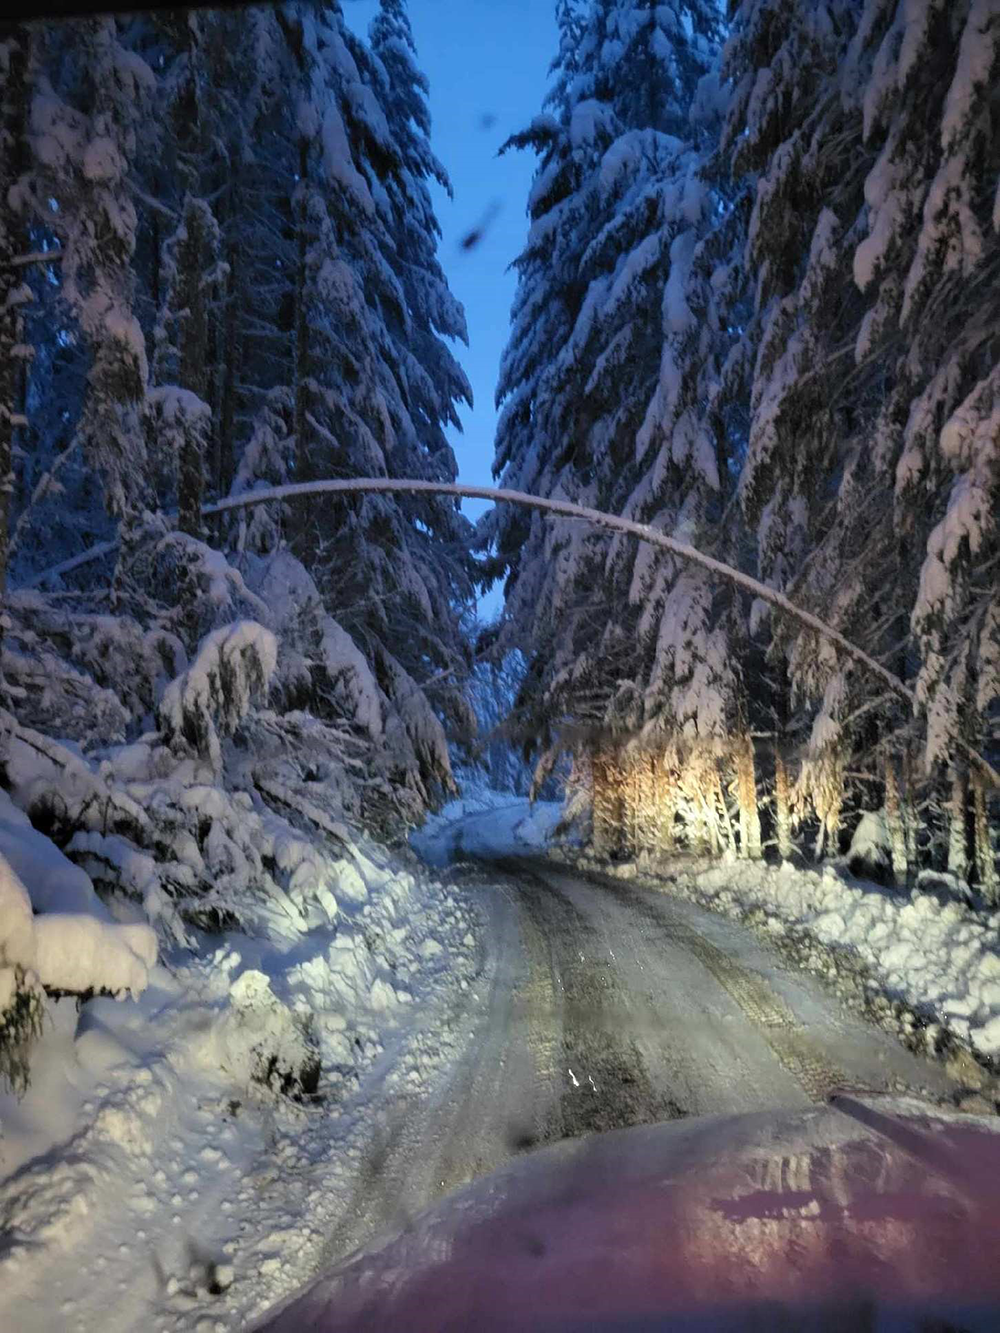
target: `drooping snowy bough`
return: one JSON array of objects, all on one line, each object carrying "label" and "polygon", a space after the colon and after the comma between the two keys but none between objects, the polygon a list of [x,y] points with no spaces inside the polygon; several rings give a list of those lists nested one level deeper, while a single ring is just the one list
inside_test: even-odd
[{"label": "drooping snowy bough", "polygon": [[[899,678],[836,629],[774,589],[742,571],[664,533],[651,526],[568,502],[495,487],[406,479],[362,478],[321,480],[261,488],[203,506],[203,516],[212,516],[250,507],[302,497],[359,493],[396,493],[444,495],[518,505],[630,535],[732,583],[790,617],[840,650],[853,662],[914,709],[919,705],[915,693]],[[42,573],[31,583],[39,584],[79,568],[112,552],[113,544],[105,543]],[[1000,789],[1000,774],[974,748],[962,744],[969,760],[993,787]]]}]

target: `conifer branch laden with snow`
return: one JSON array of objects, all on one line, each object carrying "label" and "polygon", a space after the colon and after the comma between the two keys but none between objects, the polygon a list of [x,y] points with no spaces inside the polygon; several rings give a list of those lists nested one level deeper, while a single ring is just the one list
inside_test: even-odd
[{"label": "conifer branch laden with snow", "polygon": [[216,773],[221,771],[221,738],[232,734],[244,719],[255,701],[265,698],[277,662],[277,641],[272,632],[250,620],[213,631],[203,640],[191,665],[166,688],[157,710],[158,719],[168,744],[186,745],[198,756],[208,761]]},{"label": "conifer branch laden with snow", "polygon": [[[259,489],[206,505],[202,512],[208,517],[250,507],[317,495],[368,493],[444,494],[458,498],[480,498],[541,511],[622,533],[659,548],[730,583],[782,613],[833,646],[913,709],[917,703],[915,692],[890,671],[821,618],[794,603],[789,597],[743,572],[645,524],[564,501],[498,488],[402,479],[360,478],[324,480]],[[968,756],[992,786],[1000,789],[1000,776],[986,760],[969,747]],[[58,567],[39,576],[38,582],[62,572]],[[73,563],[73,568],[80,568],[82,556]],[[97,558],[106,553],[103,549],[90,557]]]}]

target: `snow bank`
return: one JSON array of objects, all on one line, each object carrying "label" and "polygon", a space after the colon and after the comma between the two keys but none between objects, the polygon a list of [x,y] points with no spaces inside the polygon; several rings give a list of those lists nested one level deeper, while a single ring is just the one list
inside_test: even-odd
[{"label": "snow bank", "polygon": [[68,860],[51,841],[36,831],[5,793],[0,792],[0,1012],[9,1004],[14,992],[14,967],[36,975],[45,986],[75,992],[106,990],[117,996],[138,995],[144,990],[158,953],[154,930],[142,924],[114,924],[99,899],[87,874]]},{"label": "snow bank", "polygon": [[117,996],[138,995],[145,989],[158,954],[155,932],[143,924],[115,924],[86,913],[49,913],[37,916],[33,914],[31,896],[7,858],[0,853],[0,1011],[9,1003],[14,991],[14,969],[18,967],[28,974],[34,973],[45,986],[77,993],[103,989]]},{"label": "snow bank", "polygon": [[33,917],[30,899],[22,883],[5,858],[0,857],[0,1013],[6,1008],[13,996],[15,984],[15,967],[32,968],[34,961],[34,938]]},{"label": "snow bank", "polygon": [[28,817],[13,804],[6,792],[0,791],[0,852],[21,882],[29,886],[31,902],[36,911],[85,913],[103,919],[108,919],[108,914],[88,875],[65,856],[50,839],[34,829]]},{"label": "snow bank", "polygon": [[[423,870],[411,855],[388,852],[345,826],[313,867],[328,889],[333,912],[317,914],[311,928],[261,937],[227,930],[203,937],[200,950],[170,949],[134,1005],[98,996],[77,1012],[74,1000],[49,1001],[48,1019],[32,1053],[30,1085],[21,1100],[0,1090],[0,1213],[15,1243],[0,1249],[0,1305],[9,1326],[30,1333],[61,1327],[169,1328],[186,1331],[245,1328],[256,1315],[316,1271],[325,1245],[353,1196],[392,1097],[425,1096],[453,1057],[459,1036],[445,1019],[479,972],[477,914],[470,902]],[[0,986],[5,958],[46,955],[44,966],[66,968],[61,984],[84,980],[69,970],[101,951],[106,969],[121,968],[117,983],[136,982],[153,961],[144,927],[113,926],[90,917],[74,957],[64,915],[33,916],[28,891],[6,862],[0,860]]]},{"label": "snow bank", "polygon": [[54,988],[81,994],[89,990],[106,990],[117,996],[138,995],[145,989],[157,956],[156,932],[144,924],[112,924],[81,914],[49,914],[34,919],[34,967],[43,983]]}]

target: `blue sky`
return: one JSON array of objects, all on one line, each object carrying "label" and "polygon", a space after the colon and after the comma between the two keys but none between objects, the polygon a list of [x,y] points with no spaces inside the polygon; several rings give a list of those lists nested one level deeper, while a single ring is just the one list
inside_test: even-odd
[{"label": "blue sky", "polygon": [[[506,270],[523,246],[527,228],[525,207],[535,162],[533,154],[513,151],[498,159],[496,151],[510,134],[525,127],[539,111],[548,85],[547,69],[558,47],[553,0],[410,0],[409,10],[420,66],[429,78],[433,148],[451,176],[455,200],[434,187],[437,212],[443,234],[439,255],[453,290],[465,306],[471,345],[458,353],[474,390],[475,409],[463,413],[464,432],[452,437],[462,481],[490,484],[496,416],[493,400],[500,357],[506,340],[516,275]],[[344,0],[344,15],[355,30],[365,32],[378,7],[377,0]],[[464,251],[460,242],[485,219],[489,220],[479,245]],[[489,617],[500,608],[499,590],[480,602],[481,613]],[[466,502],[465,511],[475,518],[486,506],[479,502]]]}]

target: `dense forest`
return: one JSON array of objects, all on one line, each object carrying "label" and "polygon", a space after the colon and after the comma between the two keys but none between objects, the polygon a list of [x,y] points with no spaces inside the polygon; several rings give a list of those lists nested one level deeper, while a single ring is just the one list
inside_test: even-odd
[{"label": "dense forest", "polygon": [[822,640],[730,586],[632,541],[503,506],[487,521],[508,595],[502,642],[523,648],[530,662],[518,703],[524,734],[548,738],[541,771],[559,750],[572,749],[576,809],[593,808],[593,837],[605,853],[659,852],[680,844],[754,857],[767,845],[837,855],[865,813],[866,842],[881,870],[904,883],[924,867],[976,880],[988,901],[999,891],[990,821],[1000,732],[1000,309],[1000,7],[992,0],[732,0],[725,15],[712,0],[651,4],[560,2],[561,43],[543,113],[509,144],[539,154],[509,342],[500,373],[496,469],[504,485],[636,518],[752,574],[833,625],[913,691],[912,708]]},{"label": "dense forest", "polygon": [[[136,902],[165,939],[183,940],[190,925],[255,924],[275,913],[305,922],[319,909],[345,824],[395,838],[454,786],[448,740],[468,739],[475,722],[464,684],[472,654],[464,627],[474,609],[472,528],[452,499],[373,497],[255,508],[228,520],[202,517],[209,500],[310,477],[402,476],[451,481],[457,464],[446,434],[471,390],[451,348],[467,331],[436,257],[438,231],[427,183],[448,179],[429,147],[426,96],[403,0],[385,0],[365,42],[350,32],[338,5],[308,3],[3,25],[0,40],[0,466],[0,571],[4,577],[2,783],[15,807],[86,872],[107,902]],[[13,983],[14,946],[0,929],[0,974]],[[102,542],[105,558],[70,570],[61,567]]]},{"label": "dense forest", "polygon": [[[504,146],[539,155],[507,351],[499,369],[496,474],[505,486],[627,516],[712,554],[822,617],[914,692],[911,708],[820,638],[704,570],[598,529],[501,504],[473,528],[450,497],[318,496],[206,516],[211,501],[323,477],[456,478],[450,435],[471,392],[456,355],[466,322],[439,263],[430,182],[443,184],[404,0],[382,0],[366,41],[352,33],[336,0],[0,26],[0,570],[4,583],[0,796],[89,875],[106,902],[137,904],[162,937],[320,910],[332,854],[348,825],[396,838],[453,788],[452,756],[487,719],[493,780],[516,789],[521,773],[510,746],[537,752],[536,784],[568,765],[569,810],[602,855],[660,854],[684,847],[749,857],[838,854],[863,822],[873,862],[902,884],[931,867],[998,899],[993,824],[1000,710],[1000,5],[996,0],[730,0],[560,0],[551,88],[538,117]],[[486,634],[475,630],[476,588],[505,579],[505,613]],[[0,1007],[20,985],[16,950],[0,930]]]}]

